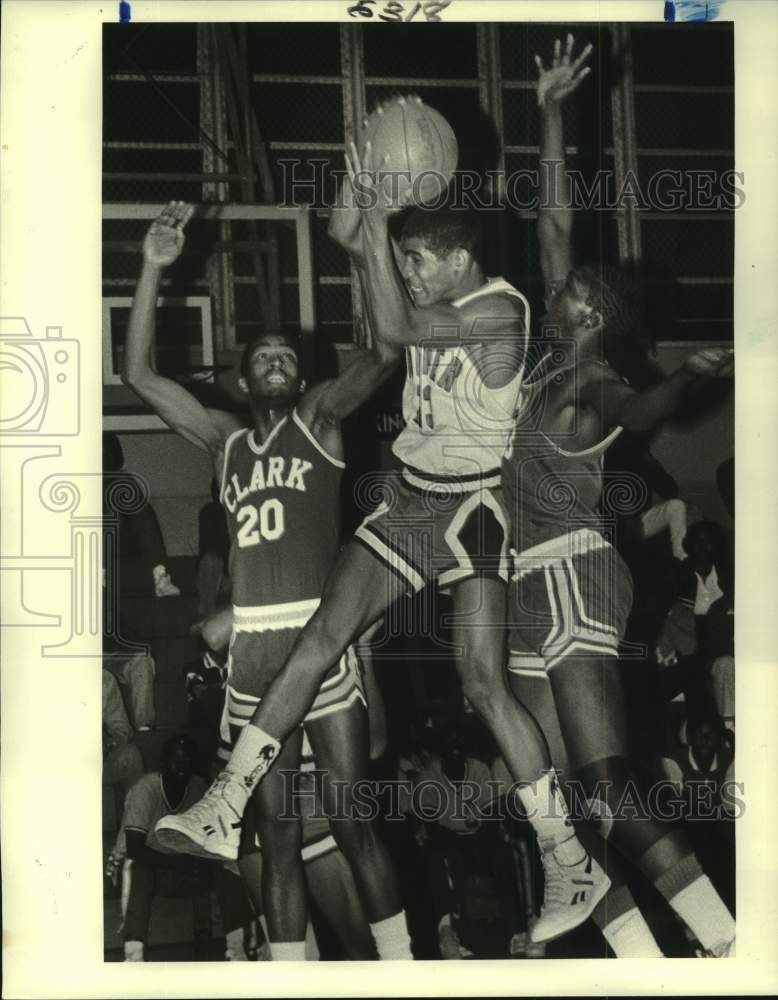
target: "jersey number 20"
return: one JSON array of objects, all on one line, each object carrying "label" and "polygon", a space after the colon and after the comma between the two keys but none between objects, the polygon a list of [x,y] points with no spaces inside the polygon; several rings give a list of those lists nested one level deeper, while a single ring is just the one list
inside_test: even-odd
[{"label": "jersey number 20", "polygon": [[268,499],[258,507],[247,505],[241,508],[237,514],[237,520],[240,525],[237,535],[238,547],[243,548],[259,544],[261,540],[270,541],[275,541],[283,535],[285,530],[284,515],[284,507],[279,499]]}]

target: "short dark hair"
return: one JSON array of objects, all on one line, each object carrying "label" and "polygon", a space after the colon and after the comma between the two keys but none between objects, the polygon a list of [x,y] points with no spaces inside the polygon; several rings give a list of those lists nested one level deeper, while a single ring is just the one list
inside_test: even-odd
[{"label": "short dark hair", "polygon": [[160,752],[160,764],[163,768],[171,758],[175,750],[180,746],[187,750],[192,760],[194,765],[197,759],[198,753],[198,749],[197,745],[193,739],[184,733],[179,733],[168,738],[164,743]]},{"label": "short dark hair", "polygon": [[704,704],[688,711],[686,734],[687,742],[691,742],[692,737],[705,726],[709,726],[714,732],[718,739],[722,740],[726,735],[727,731],[724,721],[713,705]]},{"label": "short dark hair", "polygon": [[298,359],[298,367],[301,360],[300,349],[300,340],[298,335],[293,332],[282,330],[269,330],[258,335],[248,342],[244,348],[241,358],[240,365],[240,373],[242,377],[246,378],[248,374],[251,359],[256,350],[256,348],[270,337],[277,337],[282,339],[295,353]]},{"label": "short dark hair", "polygon": [[482,244],[482,226],[480,218],[473,209],[444,207],[436,210],[417,208],[412,209],[403,223],[401,238],[416,238],[422,240],[430,251],[439,259],[458,249],[465,249],[476,261],[480,263]]},{"label": "short dark hair", "polygon": [[608,361],[622,374],[629,376],[629,369],[635,361],[654,353],[656,346],[654,338],[645,320],[644,297],[643,289],[636,277],[623,268],[607,264],[592,264],[573,269],[572,279],[584,289],[587,305],[597,310],[602,318],[605,353]]}]

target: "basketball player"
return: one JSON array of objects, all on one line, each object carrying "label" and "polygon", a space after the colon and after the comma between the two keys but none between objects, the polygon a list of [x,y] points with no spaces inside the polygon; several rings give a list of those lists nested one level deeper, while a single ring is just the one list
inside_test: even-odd
[{"label": "basketball player", "polygon": [[[570,232],[572,222],[565,170],[560,103],[575,76],[570,35],[564,56],[558,41],[550,70],[536,57],[540,73],[538,94],[541,110],[544,160],[563,169],[542,171],[545,182],[539,228],[548,313],[543,322],[543,337],[549,351],[522,387],[523,400],[511,446],[503,462],[503,485],[511,513],[513,543],[517,552],[511,594],[510,671],[515,692],[544,713],[557,764],[568,753],[573,771],[606,820],[610,841],[651,880],[712,956],[734,954],[735,923],[694,856],[684,834],[654,819],[642,803],[626,760],[626,725],[617,654],[631,604],[632,586],[627,567],[605,537],[601,511],[604,452],[623,429],[645,432],[672,413],[688,384],[702,378],[730,376],[732,369],[731,350],[701,350],[689,357],[675,373],[644,393],[636,393],[621,375],[647,347],[635,315],[633,293],[620,271],[603,267],[572,268]],[[548,686],[559,727],[549,720]],[[555,188],[561,173],[562,191]]]},{"label": "basketball player", "polygon": [[[399,596],[433,582],[451,590],[454,603],[453,633],[464,696],[493,732],[513,779],[532,769],[533,782],[518,792],[553,861],[549,863],[544,911],[537,926],[547,940],[583,922],[611,883],[577,840],[552,773],[535,776],[551,767],[542,733],[507,691],[504,678],[508,524],[499,492],[499,464],[511,431],[527,345],[529,308],[525,298],[503,279],[486,279],[479,260],[478,231],[472,212],[412,210],[405,223],[400,244],[402,267],[397,268],[387,220],[395,210],[371,170],[368,143],[363,171],[355,148],[347,164],[354,197],[361,184],[370,189],[360,216],[352,204],[334,211],[333,230],[341,245],[359,247],[370,323],[378,350],[406,349],[407,379],[402,400],[406,425],[393,446],[404,472],[387,484],[385,501],[365,520],[342,553],[325,587],[321,604],[297,640],[282,673],[273,681],[243,732],[227,767],[198,807],[162,823],[158,832],[170,849],[226,851],[225,833],[242,813],[249,793],[276,758],[285,739],[298,728],[323,680],[355,636],[364,632]],[[583,898],[580,907],[567,905],[574,892]]]},{"label": "basketball player", "polygon": [[[178,384],[157,374],[153,366],[155,306],[162,268],[175,262],[184,244],[183,228],[194,211],[182,202],[172,202],[152,225],[143,245],[144,263],[131,310],[123,379],[173,430],[211,455],[228,521],[234,621],[226,702],[232,741],[246,725],[269,684],[286,659],[298,633],[318,605],[323,585],[338,550],[340,485],[344,466],[340,420],[359,406],[394,369],[396,356],[383,361],[366,352],[340,378],[320,384],[303,394],[296,345],[285,333],[265,333],[247,345],[242,358],[240,387],[248,396],[252,427],[242,428],[231,414],[207,409]],[[244,837],[250,841],[255,825],[265,852],[263,895],[273,959],[304,959],[306,908],[298,823],[276,821],[286,802],[283,770],[298,768],[302,720],[326,777],[323,789],[335,839],[353,867],[381,958],[411,958],[407,930],[389,860],[370,823],[354,821],[337,805],[338,782],[351,783],[362,775],[367,756],[367,729],[364,699],[353,650],[345,647],[327,666],[279,757],[281,767],[252,796]],[[229,832],[235,844],[240,837],[241,818],[231,815]]]}]

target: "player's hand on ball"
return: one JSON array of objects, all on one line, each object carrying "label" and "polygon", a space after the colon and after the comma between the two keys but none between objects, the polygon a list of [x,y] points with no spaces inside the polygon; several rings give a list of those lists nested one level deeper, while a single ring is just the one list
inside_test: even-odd
[{"label": "player's hand on ball", "polygon": [[178,258],[184,245],[184,228],[194,212],[194,207],[181,201],[171,201],[156,220],[152,224],[143,242],[143,254],[145,262],[158,266],[168,266]]},{"label": "player's hand on ball", "polygon": [[695,377],[730,377],[734,371],[734,350],[730,348],[701,349],[685,360],[683,367],[684,371],[688,374]]},{"label": "player's hand on ball", "polygon": [[[408,188],[402,195],[393,191],[392,179],[387,170],[392,156],[387,153],[380,164],[375,164],[371,143],[368,139],[360,155],[354,143],[350,143],[350,152],[346,156],[346,164],[355,204],[373,222],[382,221],[387,216],[400,211],[409,204],[412,192]],[[397,194],[396,199],[391,198],[393,194]]]},{"label": "player's hand on ball", "polygon": [[538,104],[542,107],[561,102],[578,88],[583,79],[591,73],[591,68],[583,65],[591,53],[593,47],[590,43],[573,62],[574,35],[568,33],[564,53],[562,51],[562,44],[560,38],[555,41],[554,52],[551,66],[546,68],[540,56],[535,54],[535,60],[539,73],[537,88]]}]

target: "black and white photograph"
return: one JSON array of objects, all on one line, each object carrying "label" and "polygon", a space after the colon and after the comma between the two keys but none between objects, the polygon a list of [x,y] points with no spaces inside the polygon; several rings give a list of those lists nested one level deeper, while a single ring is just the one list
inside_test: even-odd
[{"label": "black and white photograph", "polygon": [[[743,97],[754,93],[738,42],[740,3],[656,3],[653,19],[626,19],[625,4],[568,4],[570,19],[543,13],[554,5],[493,3],[484,19],[464,0],[342,0],[317,21],[306,4],[228,4],[246,17],[217,15],[213,4],[163,4],[113,3],[87,42],[99,75],[87,104],[90,208],[72,251],[84,260],[87,331],[66,323],[60,306],[2,298],[0,376],[17,396],[2,418],[2,457],[17,489],[5,504],[3,625],[12,653],[24,640],[52,675],[44,715],[66,735],[54,705],[88,677],[91,715],[73,715],[91,806],[69,810],[69,835],[90,840],[84,907],[93,963],[136,996],[153,984],[173,995],[200,995],[216,963],[286,962],[290,976],[309,962],[341,963],[341,993],[364,962],[395,961],[383,986],[371,972],[359,989],[386,989],[407,963],[469,962],[500,977],[495,990],[453,966],[402,987],[438,996],[465,989],[519,995],[546,990],[605,989],[574,960],[602,960],[627,992],[641,981],[613,959],[669,960],[689,987],[727,993],[734,981],[696,959],[766,960],[767,925],[748,910],[773,914],[774,860],[750,853],[772,842],[758,749],[774,718],[771,526],[759,545],[758,518],[775,509],[769,446],[753,434],[776,360],[768,289],[774,285],[775,219],[752,203],[765,186],[741,151]],[[218,974],[221,989],[304,995],[303,979],[279,980],[270,969]],[[5,690],[4,794],[17,772]],[[27,712],[41,695],[30,675],[13,695]],[[778,979],[773,961],[760,964],[751,988],[763,992]],[[68,148],[47,148],[48,170],[67,172]],[[767,284],[755,313],[744,313],[744,290]],[[50,816],[61,816],[69,794],[62,774]],[[764,3],[764,31],[775,40],[776,5]],[[154,964],[154,973],[115,968],[125,963]],[[307,995],[329,987],[312,972]]]}]

